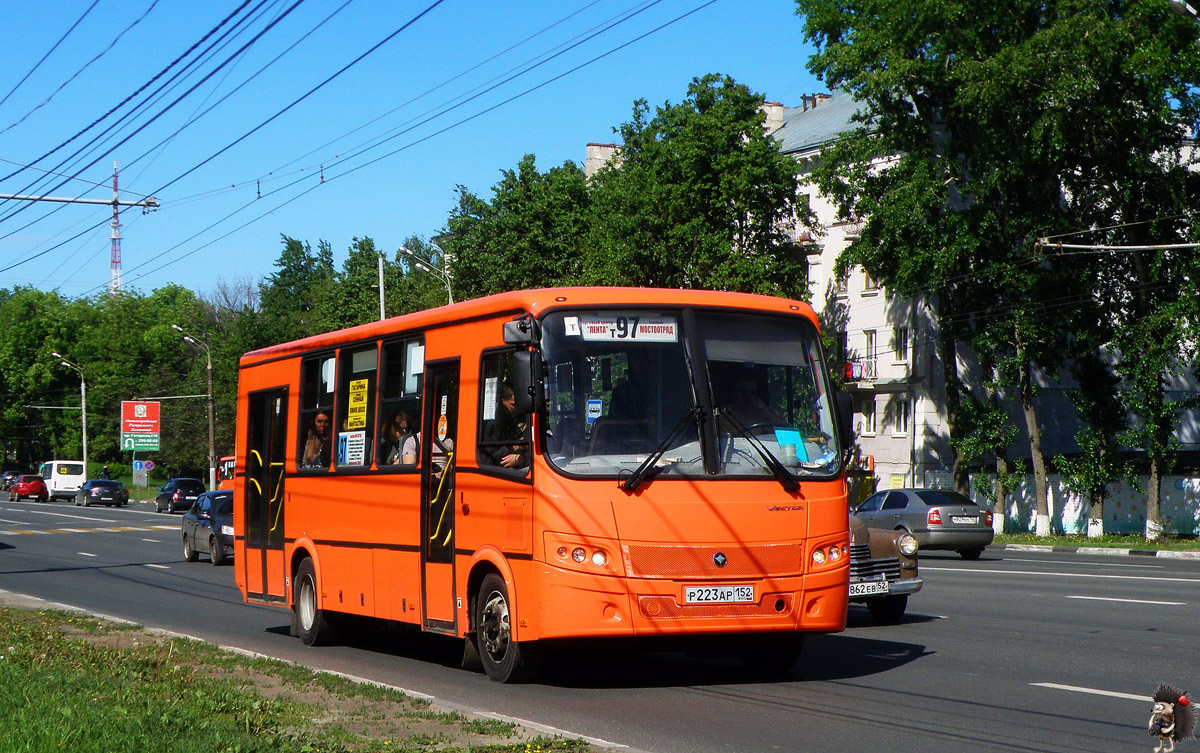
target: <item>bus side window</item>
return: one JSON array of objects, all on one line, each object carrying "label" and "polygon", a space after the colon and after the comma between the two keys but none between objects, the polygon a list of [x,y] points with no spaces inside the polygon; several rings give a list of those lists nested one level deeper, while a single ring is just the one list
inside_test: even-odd
[{"label": "bus side window", "polygon": [[335,449],[337,467],[366,467],[370,464],[375,443],[371,439],[375,434],[374,419],[376,395],[376,375],[378,351],[375,345],[352,351],[342,351],[340,358],[338,397],[338,417]]},{"label": "bus side window", "polygon": [[376,462],[378,467],[417,466],[420,454],[420,429],[422,417],[421,391],[423,387],[424,365],[424,348],[422,339],[415,338],[384,343],[380,366],[380,430],[377,437],[378,451]]},{"label": "bus side window", "polygon": [[478,428],[476,454],[478,464],[523,474],[528,474],[531,456],[530,425],[531,416],[519,416],[514,411],[515,399],[512,384],[513,352],[507,351],[484,354],[481,360],[480,424]]},{"label": "bus side window", "polygon": [[303,361],[301,368],[301,395],[298,439],[297,466],[302,469],[328,469],[330,463],[332,438],[335,359],[331,354]]}]

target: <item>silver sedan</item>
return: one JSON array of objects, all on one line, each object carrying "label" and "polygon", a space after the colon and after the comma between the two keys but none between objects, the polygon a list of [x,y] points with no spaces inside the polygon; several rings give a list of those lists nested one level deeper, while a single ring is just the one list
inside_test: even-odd
[{"label": "silver sedan", "polygon": [[916,538],[922,550],[955,550],[966,560],[978,559],[986,546],[993,542],[992,513],[980,507],[964,495],[952,490],[904,488],[876,492],[853,510],[871,529],[906,530]]}]

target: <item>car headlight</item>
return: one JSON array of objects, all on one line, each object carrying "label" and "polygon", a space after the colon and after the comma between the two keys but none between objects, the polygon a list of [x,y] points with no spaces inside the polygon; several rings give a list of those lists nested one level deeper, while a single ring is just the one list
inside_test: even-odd
[{"label": "car headlight", "polygon": [[220,530],[222,534],[232,537],[234,534],[234,527],[231,525],[222,525]]},{"label": "car headlight", "polygon": [[907,557],[912,557],[918,552],[918,543],[914,536],[907,532],[903,532],[897,539],[897,545],[901,553]]}]

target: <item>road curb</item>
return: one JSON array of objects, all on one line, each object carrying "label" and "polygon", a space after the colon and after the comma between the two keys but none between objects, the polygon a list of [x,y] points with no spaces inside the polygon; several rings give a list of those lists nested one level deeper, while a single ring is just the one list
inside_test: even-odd
[{"label": "road curb", "polygon": [[1200,560],[1200,551],[1192,550],[1149,550],[1102,547],[1050,545],[1021,544],[992,544],[990,549],[1005,551],[1013,551],[1086,554],[1093,555],[1116,556],[1158,557],[1168,559],[1177,559]]}]

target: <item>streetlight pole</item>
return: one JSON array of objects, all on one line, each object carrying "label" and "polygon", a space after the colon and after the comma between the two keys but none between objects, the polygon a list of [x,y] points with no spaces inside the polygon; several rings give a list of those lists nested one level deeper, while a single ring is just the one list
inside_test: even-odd
[{"label": "streetlight pole", "polygon": [[62,365],[72,369],[78,373],[81,381],[81,412],[82,418],[81,422],[82,440],[82,458],[85,478],[88,474],[87,417],[86,394],[86,381],[82,369],[75,363],[67,359],[58,352],[52,352],[51,355],[59,360]]},{"label": "streetlight pole", "polygon": [[180,326],[172,324],[172,328],[179,332],[184,340],[203,349],[206,355],[207,367],[207,395],[208,442],[209,490],[215,489],[217,484],[216,475],[215,429],[214,405],[213,372],[211,353],[208,344],[184,331]]},{"label": "streetlight pole", "polygon": [[449,270],[446,252],[442,251],[442,257],[443,269],[439,270],[432,267],[425,261],[405,247],[402,246],[398,248],[398,252],[412,260],[416,268],[420,269],[430,275],[442,282],[446,289],[448,305],[454,303],[452,291],[452,277]]}]

